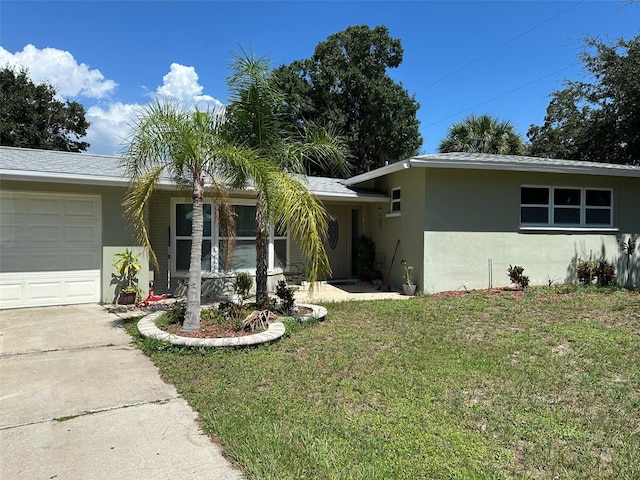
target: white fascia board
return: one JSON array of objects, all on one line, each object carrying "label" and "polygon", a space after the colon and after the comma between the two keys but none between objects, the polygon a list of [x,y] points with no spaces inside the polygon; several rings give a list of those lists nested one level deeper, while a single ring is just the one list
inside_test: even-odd
[{"label": "white fascia board", "polygon": [[9,170],[0,170],[0,179],[5,180],[40,182],[77,184],[90,185],[121,186],[127,186],[130,180],[120,177],[99,177],[87,175],[52,173],[27,171]]},{"label": "white fascia board", "polygon": [[349,186],[356,184],[361,183],[407,168],[411,167],[415,161],[415,157],[398,162],[393,163],[379,168],[341,181],[342,184]]},{"label": "white fascia board", "polygon": [[640,168],[629,166],[628,168],[612,167],[596,163],[589,165],[573,165],[546,163],[504,162],[496,162],[453,159],[412,157],[412,158],[383,167],[342,181],[344,185],[350,186],[370,180],[407,168],[434,168],[480,170],[507,171],[571,174],[621,177],[640,177]]},{"label": "white fascia board", "polygon": [[430,159],[426,160],[418,159],[411,159],[411,167],[457,169],[517,171],[529,172],[573,174],[588,175],[611,176],[634,177],[640,177],[640,168],[612,168],[595,163],[589,166],[575,165],[577,166],[554,164],[524,163],[518,162],[476,162],[472,160],[458,161],[439,159]]},{"label": "white fascia board", "polygon": [[[105,186],[128,187],[130,183],[130,179],[122,177],[102,177],[87,175],[40,172],[27,171],[9,170],[0,170],[0,179],[4,180],[55,183],[82,185],[92,185]],[[175,187],[175,183],[164,181],[160,181],[157,186],[162,189]]]},{"label": "white fascia board", "polygon": [[311,192],[315,197],[322,201],[349,201],[355,203],[383,203],[389,201],[389,197],[384,195],[359,195],[355,193],[346,195],[344,194],[340,194],[324,192]]}]

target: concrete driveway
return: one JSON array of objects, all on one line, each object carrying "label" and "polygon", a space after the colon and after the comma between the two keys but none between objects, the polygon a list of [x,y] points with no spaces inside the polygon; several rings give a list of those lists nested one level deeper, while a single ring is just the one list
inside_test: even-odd
[{"label": "concrete driveway", "polygon": [[0,310],[0,479],[58,479],[238,479],[242,476],[222,455],[220,449],[201,432],[196,422],[196,415],[174,388],[161,380],[157,369],[146,356],[130,345],[130,337],[122,330],[120,318],[96,305]]}]

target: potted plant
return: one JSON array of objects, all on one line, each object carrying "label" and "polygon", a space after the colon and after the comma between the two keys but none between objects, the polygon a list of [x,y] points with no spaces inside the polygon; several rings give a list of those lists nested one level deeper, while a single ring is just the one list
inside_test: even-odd
[{"label": "potted plant", "polygon": [[119,291],[119,304],[134,304],[141,291],[137,284],[137,280],[136,276],[141,269],[141,265],[139,260],[142,253],[134,254],[133,250],[127,247],[124,252],[116,253],[114,257],[118,259],[112,264],[115,266],[122,282],[125,286],[121,287]]},{"label": "potted plant", "polygon": [[416,286],[413,282],[411,273],[414,267],[408,264],[406,260],[401,260],[401,264],[405,270],[405,274],[403,276],[404,283],[403,284],[403,291],[405,295],[411,296],[415,295],[416,290]]}]

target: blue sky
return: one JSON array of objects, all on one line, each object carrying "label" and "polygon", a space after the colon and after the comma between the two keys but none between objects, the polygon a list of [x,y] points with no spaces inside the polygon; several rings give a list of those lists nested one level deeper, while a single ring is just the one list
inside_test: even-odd
[{"label": "blue sky", "polygon": [[584,48],[583,37],[592,36],[608,42],[640,34],[640,2],[621,1],[444,1],[278,1],[207,1],[185,2],[159,1],[122,2],[112,1],[33,2],[3,0],[0,4],[0,65],[23,65],[30,69],[34,81],[49,80],[63,97],[82,102],[92,123],[88,137],[93,153],[114,154],[121,149],[128,121],[138,108],[158,94],[203,106],[227,101],[226,79],[233,52],[243,48],[269,58],[276,66],[312,56],[316,44],[351,25],[387,25],[392,36],[401,40],[405,57],[399,68],[388,71],[422,104],[418,114],[424,140],[423,153],[434,153],[450,125],[470,114],[489,114],[512,122],[524,137],[531,124],[542,124],[550,93],[561,88],[563,79],[583,80],[582,66],[576,58]]}]

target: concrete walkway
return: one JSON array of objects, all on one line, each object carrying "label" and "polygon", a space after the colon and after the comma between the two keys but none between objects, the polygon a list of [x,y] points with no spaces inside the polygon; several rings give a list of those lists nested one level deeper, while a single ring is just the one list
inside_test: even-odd
[{"label": "concrete walkway", "polygon": [[69,480],[76,479],[238,479],[242,476],[222,455],[220,449],[201,432],[196,422],[196,415],[174,388],[161,380],[157,369],[145,355],[130,345],[130,337],[122,330],[120,319],[97,305],[84,305],[0,311],[0,478],[16,480],[25,479]]},{"label": "concrete walkway", "polygon": [[413,298],[396,291],[386,291],[375,286],[370,282],[362,282],[354,280],[347,280],[343,282],[331,283],[324,283],[320,282],[315,284],[313,290],[305,289],[300,289],[296,291],[294,296],[296,301],[306,303],[320,303],[365,300],[383,300],[387,299],[402,300]]}]

